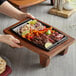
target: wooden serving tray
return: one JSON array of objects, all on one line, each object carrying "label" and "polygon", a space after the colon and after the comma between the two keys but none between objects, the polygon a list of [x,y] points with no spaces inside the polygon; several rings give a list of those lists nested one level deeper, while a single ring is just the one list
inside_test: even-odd
[{"label": "wooden serving tray", "polygon": [[[23,20],[13,25],[9,26],[9,27],[4,29],[4,33],[12,35],[16,38],[20,40],[21,44],[22,45],[27,48],[36,53],[39,54],[40,58],[40,64],[45,67],[46,66],[49,64],[50,60],[50,58],[51,58],[56,55],[59,54],[63,55],[67,53],[67,50],[70,45],[76,40],[63,32],[54,27],[54,28],[63,34],[68,37],[68,40],[61,44],[52,49],[51,51],[47,52],[46,51],[35,46],[24,40],[11,31],[10,29],[20,23],[26,20],[26,19]],[[42,23],[46,24],[46,25],[50,26],[50,25],[43,22],[37,19],[39,21]],[[27,19],[29,19],[28,17]]]},{"label": "wooden serving tray", "polygon": [[8,1],[18,8],[24,12],[25,12],[25,10],[26,8],[31,6],[34,5],[38,4],[46,0],[8,0]]},{"label": "wooden serving tray", "polygon": [[8,0],[8,1],[17,6],[24,7],[28,7],[42,2],[46,0]]}]

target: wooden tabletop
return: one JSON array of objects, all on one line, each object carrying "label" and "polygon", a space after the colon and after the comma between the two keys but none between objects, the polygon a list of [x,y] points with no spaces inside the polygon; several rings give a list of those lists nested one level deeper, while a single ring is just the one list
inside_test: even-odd
[{"label": "wooden tabletop", "polygon": [[[16,35],[12,32],[10,31],[10,27],[11,29],[14,25],[15,26],[20,23],[24,21],[25,20],[27,19],[25,19],[21,21],[5,29],[4,28],[4,33],[10,34],[14,36],[15,37],[20,40],[22,45],[27,48],[34,52],[39,54],[40,55],[44,55],[50,57],[50,56],[53,57],[54,56],[69,46],[75,41],[75,39],[66,34],[58,29],[54,27],[56,29],[62,33],[66,36],[68,36],[68,40],[61,44],[55,47],[55,48],[48,52],[33,45],[26,41],[21,39],[20,37]],[[39,21],[43,23],[45,22],[43,22],[39,20]],[[49,26],[50,26],[51,25],[49,25]],[[45,23],[45,24],[46,24],[46,23]],[[47,24],[47,25],[48,25],[48,24]]]}]

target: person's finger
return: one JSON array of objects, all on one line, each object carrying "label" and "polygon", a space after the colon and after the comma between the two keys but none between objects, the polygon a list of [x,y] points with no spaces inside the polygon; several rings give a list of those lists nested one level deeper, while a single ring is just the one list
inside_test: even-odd
[{"label": "person's finger", "polygon": [[10,45],[8,46],[14,49],[15,48],[23,48],[24,46],[17,47],[15,46]]},{"label": "person's finger", "polygon": [[27,13],[27,16],[34,19],[36,18],[29,13]]},{"label": "person's finger", "polygon": [[21,48],[21,46],[15,43],[13,43],[12,47],[17,48]]},{"label": "person's finger", "polygon": [[20,41],[18,39],[14,38],[11,40],[16,43],[20,43]]},{"label": "person's finger", "polygon": [[9,43],[7,44],[10,45],[12,47],[16,48],[20,48],[22,47],[18,44],[12,41]]}]

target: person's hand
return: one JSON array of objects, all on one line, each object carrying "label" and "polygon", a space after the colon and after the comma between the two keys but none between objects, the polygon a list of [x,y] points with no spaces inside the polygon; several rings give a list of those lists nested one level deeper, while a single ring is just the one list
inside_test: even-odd
[{"label": "person's hand", "polygon": [[26,19],[26,18],[30,18],[35,19],[35,17],[29,13],[23,13],[19,14],[20,15],[16,18],[19,20]]},{"label": "person's hand", "polygon": [[7,44],[11,46],[12,47],[17,48],[21,48],[24,47],[19,45],[20,41],[12,36],[13,35],[0,35],[0,42],[6,43]]},{"label": "person's hand", "polygon": [[35,19],[35,17],[29,13],[25,13],[25,18],[29,17]]}]

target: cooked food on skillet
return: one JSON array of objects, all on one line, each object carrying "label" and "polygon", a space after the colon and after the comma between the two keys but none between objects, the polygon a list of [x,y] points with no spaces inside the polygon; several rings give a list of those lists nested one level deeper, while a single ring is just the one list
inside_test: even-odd
[{"label": "cooked food on skillet", "polygon": [[60,33],[53,29],[54,28],[50,26],[49,28],[48,26],[48,28],[36,20],[32,20],[28,21],[25,25],[21,26],[18,30],[18,33],[24,38],[34,43],[35,44],[36,44],[45,48],[48,48],[58,41],[62,39],[64,36],[65,35],[60,34]]}]

